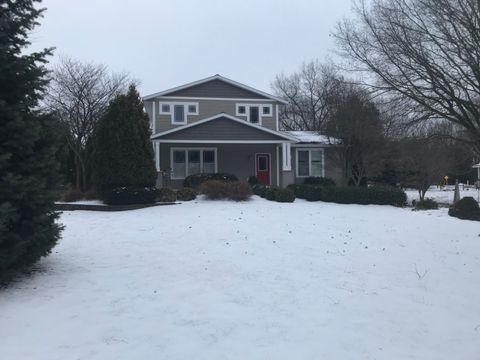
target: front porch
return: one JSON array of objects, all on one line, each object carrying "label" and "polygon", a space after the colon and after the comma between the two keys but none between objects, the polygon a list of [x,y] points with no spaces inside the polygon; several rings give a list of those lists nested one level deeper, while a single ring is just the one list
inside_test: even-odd
[{"label": "front porch", "polygon": [[256,176],[264,185],[281,186],[281,143],[197,143],[193,142],[189,143],[167,143],[157,142],[156,146],[158,175],[157,186],[163,187],[182,188],[185,177],[197,173],[212,173],[216,172],[233,174],[240,180],[246,180],[251,176]]}]

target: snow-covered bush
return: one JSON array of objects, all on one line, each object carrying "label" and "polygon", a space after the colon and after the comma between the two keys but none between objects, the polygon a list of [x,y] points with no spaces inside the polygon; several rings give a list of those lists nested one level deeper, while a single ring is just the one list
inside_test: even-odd
[{"label": "snow-covered bush", "polygon": [[183,201],[190,201],[195,199],[197,194],[195,190],[191,188],[185,187],[177,191],[176,195],[178,200]]},{"label": "snow-covered bush", "polygon": [[455,203],[449,210],[448,215],[462,219],[471,220],[475,220],[480,221],[480,208],[478,202],[472,197],[465,197]]}]

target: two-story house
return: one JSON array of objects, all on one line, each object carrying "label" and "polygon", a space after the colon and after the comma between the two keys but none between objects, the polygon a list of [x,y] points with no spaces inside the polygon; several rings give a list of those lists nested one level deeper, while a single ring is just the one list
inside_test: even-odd
[{"label": "two-story house", "polygon": [[146,110],[150,117],[157,170],[159,174],[158,182],[160,186],[168,178],[170,186],[178,188],[182,186],[184,178],[191,174],[220,172],[233,174],[243,181],[254,174],[262,184],[284,187],[292,183],[301,183],[305,177],[313,176],[339,178],[341,173],[335,165],[328,163],[326,154],[331,146],[327,138],[310,131],[279,131],[279,107],[286,105],[284,100],[219,75],[211,77],[150,95],[143,97]]}]

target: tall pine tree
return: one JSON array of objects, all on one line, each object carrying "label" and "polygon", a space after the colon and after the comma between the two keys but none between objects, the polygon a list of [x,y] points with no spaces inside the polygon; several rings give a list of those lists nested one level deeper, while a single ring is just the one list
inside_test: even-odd
[{"label": "tall pine tree", "polygon": [[118,187],[128,187],[135,188],[150,187],[155,185],[156,173],[152,143],[150,139],[151,134],[148,116],[145,112],[143,103],[134,85],[130,85],[127,94],[117,96],[111,103],[106,113],[98,122],[95,133],[95,146],[94,179],[95,185],[100,194]]},{"label": "tall pine tree", "polygon": [[56,224],[57,214],[53,211],[56,194],[57,181],[54,132],[52,128],[52,118],[38,112],[38,104],[47,84],[45,63],[47,57],[52,51],[48,49],[27,55],[22,51],[29,45],[28,34],[36,25],[43,11],[35,8],[36,0],[0,0],[0,7],[0,278],[37,261],[40,257],[48,254],[59,238],[60,226]]}]

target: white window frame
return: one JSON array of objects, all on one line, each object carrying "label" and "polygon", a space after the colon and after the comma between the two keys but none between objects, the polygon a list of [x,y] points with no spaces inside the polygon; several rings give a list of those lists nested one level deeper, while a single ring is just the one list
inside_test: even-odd
[{"label": "white window frame", "polygon": [[[189,167],[188,154],[188,150],[193,150],[200,151],[200,168],[203,172],[203,151],[214,151],[214,161],[215,173],[219,172],[218,171],[218,165],[217,148],[190,147],[171,147],[170,150],[170,166],[172,170],[172,174],[171,179],[174,180],[181,180],[190,175],[188,172]],[[185,177],[173,177],[173,155],[175,151],[185,151]]]},{"label": "white window frame", "polygon": [[[159,105],[159,114],[162,115],[170,115],[171,119],[171,124],[174,125],[183,125],[187,124],[188,120],[188,116],[193,115],[199,115],[199,103],[197,102],[160,102]],[[175,121],[174,114],[174,107],[177,105],[183,105],[184,109],[184,118],[182,122],[179,122]],[[188,107],[190,106],[193,105],[197,108],[195,112],[190,112],[188,111]],[[169,105],[170,109],[170,111],[166,112],[163,111],[163,105]]]},{"label": "white window frame", "polygon": [[[303,178],[312,177],[311,172],[312,174],[311,167],[312,162],[311,159],[312,159],[311,152],[314,151],[321,151],[322,163],[322,172],[321,177],[325,177],[325,170],[324,153],[324,149],[322,148],[296,148],[296,155],[295,159],[296,167],[295,171],[297,179],[298,178]],[[308,156],[309,174],[307,175],[299,175],[299,154],[298,156],[299,151],[306,151],[308,152]]]},{"label": "white window frame", "polygon": [[[247,122],[251,123],[250,120],[250,107],[258,107],[259,113],[259,122],[257,123],[253,123],[251,124],[262,125],[262,118],[269,118],[273,117],[273,104],[267,104],[257,103],[253,104],[245,103],[236,103],[235,110],[235,115],[238,117],[246,117]],[[245,114],[239,113],[239,107],[244,106],[246,110]],[[269,114],[263,114],[263,107],[269,107]]]}]

